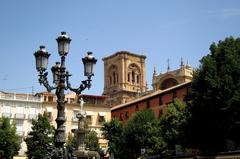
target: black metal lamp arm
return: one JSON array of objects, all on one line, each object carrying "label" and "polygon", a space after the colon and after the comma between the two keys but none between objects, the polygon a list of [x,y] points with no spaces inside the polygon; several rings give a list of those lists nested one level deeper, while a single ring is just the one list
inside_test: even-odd
[{"label": "black metal lamp arm", "polygon": [[81,83],[79,87],[77,88],[72,88],[69,80],[69,76],[70,76],[72,75],[67,72],[66,73],[66,78],[67,88],[65,89],[69,89],[79,95],[80,93],[81,95],[81,92],[87,88],[89,89],[91,86],[91,80],[92,82],[91,78],[93,75],[88,76],[88,79],[86,80],[81,81]]},{"label": "black metal lamp arm", "polygon": [[39,83],[44,85],[44,87],[48,90],[46,91],[51,92],[51,90],[56,89],[56,87],[54,87],[50,86],[47,78],[48,72],[44,73],[41,71],[39,73]]}]

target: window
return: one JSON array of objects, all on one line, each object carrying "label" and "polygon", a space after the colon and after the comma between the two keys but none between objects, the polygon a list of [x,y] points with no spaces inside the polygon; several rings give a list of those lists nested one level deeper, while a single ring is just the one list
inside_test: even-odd
[{"label": "window", "polygon": [[48,96],[48,102],[53,102],[53,96]]},{"label": "window", "polygon": [[159,96],[159,106],[163,105],[162,96]]},{"label": "window", "polygon": [[12,116],[11,111],[11,107],[9,106],[3,106],[3,109],[2,116],[6,117],[11,118],[11,114]]},{"label": "window", "polygon": [[139,75],[135,76],[137,77],[137,84],[139,84]]},{"label": "window", "polygon": [[113,84],[116,84],[116,74],[117,73],[113,72]]},{"label": "window", "polygon": [[29,119],[35,119],[37,116],[37,112],[36,108],[30,108],[29,111]]},{"label": "window", "polygon": [[136,66],[138,65],[133,63],[129,65],[128,70],[128,82],[131,82],[133,84],[139,84],[140,82],[140,70],[138,66]]},{"label": "window", "polygon": [[173,91],[173,99],[174,101],[177,97],[177,92],[175,91]]},{"label": "window", "polygon": [[105,117],[103,116],[99,116],[98,121],[98,122],[103,123],[101,122],[105,122]]},{"label": "window", "polygon": [[45,95],[44,97],[44,101],[47,101],[47,97]]},{"label": "window", "polygon": [[132,83],[135,83],[135,73],[136,72],[132,71]]},{"label": "window", "polygon": [[124,117],[123,113],[120,113],[120,121],[123,121],[124,119]]},{"label": "window", "polygon": [[129,114],[127,110],[125,113],[125,115],[126,121],[129,117]]},{"label": "window", "polygon": [[101,123],[105,122],[105,118],[106,114],[105,112],[99,112],[98,122]]},{"label": "window", "polygon": [[146,109],[149,109],[150,107],[150,102],[148,100],[146,104]]},{"label": "window", "polygon": [[18,135],[21,136],[25,135],[24,134],[23,121],[21,120],[17,120],[15,121],[16,123],[16,127],[17,131],[16,129]]},{"label": "window", "polygon": [[108,71],[109,71],[109,75],[110,85],[115,85],[118,81],[118,70],[116,66],[117,65],[111,65]]},{"label": "window", "polygon": [[139,111],[139,107],[137,103],[135,110],[136,112]]},{"label": "window", "polygon": [[16,113],[15,117],[18,119],[24,119],[25,115],[24,114],[24,107],[16,107]]},{"label": "window", "polygon": [[92,116],[91,115],[87,115],[86,117],[87,123],[88,125],[92,125]]},{"label": "window", "polygon": [[110,79],[110,85],[112,85],[112,78],[111,75],[109,81]]}]

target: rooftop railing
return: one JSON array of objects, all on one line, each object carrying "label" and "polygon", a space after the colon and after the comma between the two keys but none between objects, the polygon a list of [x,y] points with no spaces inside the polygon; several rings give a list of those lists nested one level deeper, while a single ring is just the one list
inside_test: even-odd
[{"label": "rooftop railing", "polygon": [[7,93],[0,93],[0,99],[11,100],[26,101],[40,102],[42,101],[41,97],[36,96],[28,94],[23,94]]}]

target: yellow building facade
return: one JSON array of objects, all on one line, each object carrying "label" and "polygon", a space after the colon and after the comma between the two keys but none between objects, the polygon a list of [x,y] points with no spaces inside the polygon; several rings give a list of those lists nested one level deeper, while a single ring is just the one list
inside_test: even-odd
[{"label": "yellow building facade", "polygon": [[[65,105],[65,118],[66,120],[65,124],[66,136],[70,133],[71,133],[72,129],[77,129],[78,127],[78,120],[76,117],[80,110],[80,105],[78,101],[82,97],[85,103],[83,109],[86,111],[87,115],[86,119],[87,121],[89,130],[92,130],[96,132],[99,139],[99,144],[101,148],[107,148],[107,140],[104,139],[102,135],[101,129],[105,121],[110,121],[111,119],[111,113],[110,108],[106,103],[105,101],[107,97],[106,96],[84,95],[77,96],[74,94],[66,94],[65,97],[67,103]],[[50,121],[52,125],[56,126],[56,124],[55,120],[57,117],[57,106],[56,97],[54,94],[48,93],[43,93],[43,100],[42,111],[47,113]]]}]

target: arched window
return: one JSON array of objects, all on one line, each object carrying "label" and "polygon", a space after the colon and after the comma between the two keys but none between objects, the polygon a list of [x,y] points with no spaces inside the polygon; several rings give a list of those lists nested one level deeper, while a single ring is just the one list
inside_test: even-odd
[{"label": "arched window", "polygon": [[135,73],[136,72],[132,71],[132,82],[134,85],[135,81]]},{"label": "arched window", "polygon": [[117,73],[113,72],[113,84],[116,84],[116,74]]},{"label": "arched window", "polygon": [[161,90],[169,88],[178,84],[177,80],[173,78],[167,78],[169,79],[165,79],[161,84],[160,89],[163,89]]},{"label": "arched window", "polygon": [[110,85],[114,85],[118,83],[118,70],[116,66],[115,65],[111,65],[108,72],[109,72],[109,75]]},{"label": "arched window", "polygon": [[140,83],[140,70],[139,68],[136,64],[132,63],[134,64],[130,64],[128,68],[128,73],[127,71],[128,75],[128,79],[127,77],[128,81],[129,82],[130,82],[135,85]]}]

